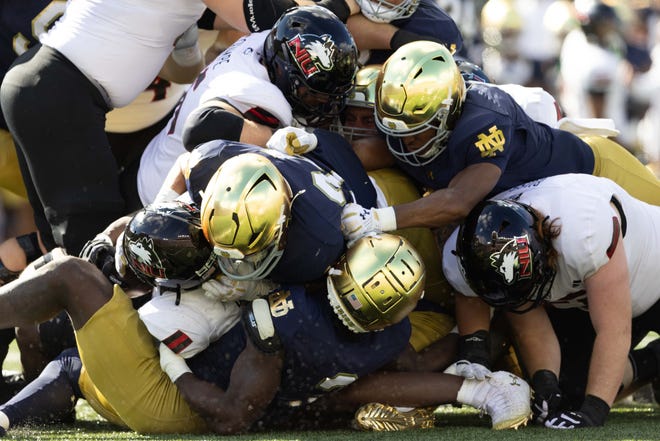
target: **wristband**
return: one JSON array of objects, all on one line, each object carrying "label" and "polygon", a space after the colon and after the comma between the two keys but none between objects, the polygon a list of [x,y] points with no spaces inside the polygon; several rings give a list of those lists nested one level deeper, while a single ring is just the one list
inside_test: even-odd
[{"label": "wristband", "polygon": [[543,395],[561,392],[559,387],[559,383],[556,373],[546,369],[542,369],[535,372],[532,378],[531,382],[533,390],[537,393]]},{"label": "wristband", "polygon": [[189,67],[197,65],[203,61],[203,55],[198,43],[190,47],[178,49],[174,49],[171,53],[172,59],[180,66],[185,67]]},{"label": "wristband", "polygon": [[480,330],[470,334],[459,337],[459,353],[458,360],[466,359],[472,363],[477,363],[489,369],[490,369],[490,339],[489,332],[485,330]]},{"label": "wristband", "polygon": [[184,374],[193,372],[191,370],[188,366],[184,358],[176,354],[163,343],[160,343],[159,347],[160,359],[160,364],[162,369],[168,376],[173,383]]},{"label": "wristband", "polygon": [[587,416],[590,419],[594,426],[603,426],[611,407],[602,399],[596,396],[588,394],[585,398],[580,410],[580,412]]},{"label": "wristband", "polygon": [[377,220],[380,226],[381,231],[386,232],[392,231],[397,229],[396,214],[393,206],[389,206],[384,208],[379,208],[373,209],[373,215]]}]

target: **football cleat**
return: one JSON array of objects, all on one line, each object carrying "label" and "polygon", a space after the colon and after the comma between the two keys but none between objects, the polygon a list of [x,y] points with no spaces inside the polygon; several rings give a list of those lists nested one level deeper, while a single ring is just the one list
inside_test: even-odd
[{"label": "football cleat", "polygon": [[492,423],[493,430],[512,429],[516,429],[520,427],[525,426],[531,417],[532,413],[530,402],[531,398],[531,391],[529,385],[522,379],[506,371],[499,371],[491,374],[490,378],[484,380],[480,388],[485,388],[478,394],[482,397],[480,405],[476,407],[484,411],[491,417]]},{"label": "football cleat", "polygon": [[426,429],[434,427],[435,418],[433,412],[435,408],[416,408],[406,411],[400,410],[399,408],[379,403],[370,403],[360,407],[355,415],[355,423],[360,430],[371,431],[398,431],[421,428]]}]

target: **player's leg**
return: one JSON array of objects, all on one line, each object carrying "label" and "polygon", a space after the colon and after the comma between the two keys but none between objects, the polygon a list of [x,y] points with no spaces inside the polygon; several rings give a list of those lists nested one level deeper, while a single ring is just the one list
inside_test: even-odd
[{"label": "player's leg", "polygon": [[27,385],[15,396],[0,406],[0,427],[5,429],[26,423],[53,423],[70,422],[75,419],[75,406],[77,399],[82,397],[78,384],[82,363],[75,347],[64,351],[46,366],[39,376]]},{"label": "player's leg", "polygon": [[40,258],[32,264],[37,269],[27,268],[20,279],[0,287],[0,329],[15,326],[28,326],[49,320],[63,310],[67,310],[75,329],[82,327],[93,314],[110,299],[112,292],[112,285],[94,265],[81,259],[63,255],[57,249]]},{"label": "player's leg", "polygon": [[648,203],[655,205],[660,205],[660,181],[649,168],[645,167],[638,159],[622,146],[607,138],[596,136],[580,136],[593,150],[595,158],[594,175],[609,178],[621,186],[633,196]]},{"label": "player's leg", "polygon": [[[20,56],[4,78],[0,96],[8,125],[18,147],[22,152],[26,163],[20,165],[27,184],[29,174],[38,195],[28,192],[33,207],[43,206],[55,243],[66,248],[70,254],[77,254],[86,241],[124,213],[125,207],[119,189],[117,167],[104,131],[105,117],[108,107],[100,91],[60,53],[47,47],[43,46]],[[44,241],[46,226],[38,224]]]}]

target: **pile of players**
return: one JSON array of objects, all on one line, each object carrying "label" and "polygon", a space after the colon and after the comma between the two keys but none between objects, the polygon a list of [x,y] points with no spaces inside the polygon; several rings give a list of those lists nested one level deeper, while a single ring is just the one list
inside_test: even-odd
[{"label": "pile of players", "polygon": [[[631,350],[649,331],[658,331],[657,292],[651,278],[660,236],[660,181],[624,148],[609,138],[617,132],[607,121],[563,119],[553,98],[541,89],[491,84],[477,65],[454,57],[463,40],[453,21],[432,2],[328,1],[313,5],[277,3],[284,13],[271,16],[250,1],[239,14],[205,1],[218,15],[205,13],[204,20],[234,27],[244,35],[206,64],[136,160],[121,187],[101,120],[108,109],[126,104],[153,79],[171,51],[178,66],[198,65],[201,52],[190,30],[205,8],[191,0],[187,14],[169,18],[173,29],[158,29],[159,50],[145,43],[155,30],[121,41],[123,62],[150,66],[137,76],[118,65],[111,47],[101,56],[69,39],[75,33],[102,35],[115,31],[112,17],[130,6],[83,0],[69,5],[65,15],[34,49],[17,59],[2,84],[2,103],[40,232],[17,239],[26,269],[1,267],[0,328],[38,329],[35,339],[53,354],[38,375],[0,408],[0,432],[27,422],[68,421],[81,397],[110,422],[143,433],[234,433],[255,429],[349,427],[383,431],[433,427],[435,407],[460,402],[487,412],[495,429],[519,428],[531,419],[549,428],[566,429],[603,425],[615,400],[659,376],[660,352],[657,345]],[[23,109],[38,107],[50,124],[34,131]],[[43,96],[56,83],[68,97]]]}]

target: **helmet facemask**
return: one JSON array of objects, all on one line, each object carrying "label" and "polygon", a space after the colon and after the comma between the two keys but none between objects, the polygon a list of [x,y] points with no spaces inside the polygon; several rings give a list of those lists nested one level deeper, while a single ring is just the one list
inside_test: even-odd
[{"label": "helmet facemask", "polygon": [[361,13],[371,21],[382,23],[389,23],[393,21],[408,18],[414,14],[419,5],[419,0],[404,0],[399,3],[396,3],[385,0],[355,0],[360,7]]}]

